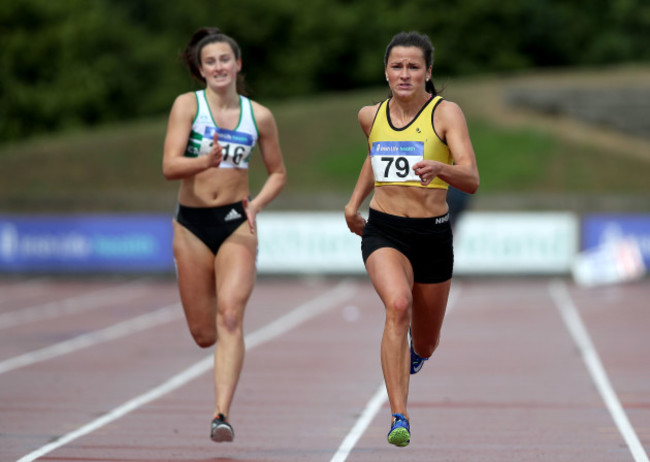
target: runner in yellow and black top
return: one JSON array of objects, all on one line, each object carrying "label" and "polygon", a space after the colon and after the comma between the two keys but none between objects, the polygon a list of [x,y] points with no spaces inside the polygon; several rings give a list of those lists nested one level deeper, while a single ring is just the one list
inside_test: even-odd
[{"label": "runner in yellow and black top", "polygon": [[441,140],[435,131],[432,121],[435,110],[443,100],[441,96],[435,96],[431,95],[414,119],[406,127],[397,128],[393,125],[390,115],[390,98],[380,104],[368,138],[370,158],[375,178],[375,186],[394,185],[447,189],[448,184],[438,177],[433,178],[426,186],[421,183],[420,178],[412,168],[417,162],[424,160],[432,160],[451,165],[452,161],[449,149],[445,142]]},{"label": "runner in yellow and black top", "polygon": [[[244,311],[255,282],[257,249],[256,216],[284,187],[286,175],[275,119],[267,108],[241,95],[241,51],[236,41],[216,28],[202,28],[192,36],[183,54],[184,61],[195,78],[205,84],[205,90],[184,93],[177,97],[171,109],[164,148],[163,173],[168,180],[180,180],[177,208],[173,223],[174,234],[173,245],[180,296],[190,332],[198,346],[205,348],[214,346],[214,383],[216,396],[210,436],[216,442],[233,441],[234,432],[228,416],[244,360],[243,321]],[[249,200],[248,165],[253,148],[257,145],[268,176],[258,195]]]},{"label": "runner in yellow and black top", "polygon": [[[463,114],[457,105],[438,96],[431,80],[433,48],[427,36],[414,32],[395,35],[387,47],[384,59],[385,74],[390,90],[390,98],[379,104],[362,108],[359,113],[359,122],[368,140],[369,152],[349,202],[345,208],[345,216],[349,229],[362,237],[362,254],[368,274],[385,307],[385,322],[381,346],[381,362],[392,414],[388,441],[397,446],[409,445],[411,433],[407,405],[410,374],[418,372],[437,347],[450,289],[453,269],[453,241],[446,199],[448,184],[468,193],[474,193],[480,184],[475,156]],[[359,207],[374,189],[367,222],[359,213]]]}]

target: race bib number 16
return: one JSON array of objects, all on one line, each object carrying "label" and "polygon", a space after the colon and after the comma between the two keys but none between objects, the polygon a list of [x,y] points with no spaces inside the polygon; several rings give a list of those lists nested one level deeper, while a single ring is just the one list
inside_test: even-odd
[{"label": "race bib number 16", "polygon": [[248,133],[224,129],[211,126],[206,126],[203,136],[201,151],[206,153],[210,151],[215,133],[218,133],[218,142],[223,148],[222,152],[223,156],[220,168],[248,168],[249,159],[255,142],[252,136]]},{"label": "race bib number 16", "polygon": [[370,153],[372,166],[375,179],[378,182],[397,182],[420,181],[420,177],[413,172],[413,166],[418,162],[423,160],[424,142],[417,141],[384,141],[372,143]]}]

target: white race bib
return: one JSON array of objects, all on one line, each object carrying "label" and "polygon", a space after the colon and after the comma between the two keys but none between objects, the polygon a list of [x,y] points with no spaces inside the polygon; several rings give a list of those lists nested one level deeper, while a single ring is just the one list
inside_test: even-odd
[{"label": "white race bib", "polygon": [[413,169],[413,165],[423,160],[424,146],[424,142],[418,141],[382,141],[372,143],[370,154],[372,167],[376,182],[399,182],[420,181],[420,177],[416,175]]},{"label": "white race bib", "polygon": [[254,139],[250,134],[242,132],[207,126],[204,133],[201,145],[200,154],[207,154],[211,149],[215,132],[218,134],[218,143],[223,147],[222,151],[223,157],[219,168],[240,168],[247,169],[249,161],[254,144]]}]

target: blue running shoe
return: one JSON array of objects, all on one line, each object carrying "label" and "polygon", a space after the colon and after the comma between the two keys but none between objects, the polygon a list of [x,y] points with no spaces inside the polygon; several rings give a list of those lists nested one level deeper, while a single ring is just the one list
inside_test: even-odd
[{"label": "blue running shoe", "polygon": [[426,361],[430,358],[424,358],[420,356],[414,351],[412,341],[411,339],[410,348],[410,355],[411,359],[410,370],[410,374],[415,374],[421,370],[425,361]]},{"label": "blue running shoe", "polygon": [[212,441],[217,442],[232,442],[234,439],[234,431],[231,425],[227,422],[227,418],[223,414],[219,414],[212,422],[211,429],[211,437]]},{"label": "blue running shoe", "polygon": [[401,414],[397,413],[392,415],[393,419],[390,430],[387,436],[387,439],[389,443],[399,447],[404,447],[408,445],[410,441],[410,425],[408,420]]}]

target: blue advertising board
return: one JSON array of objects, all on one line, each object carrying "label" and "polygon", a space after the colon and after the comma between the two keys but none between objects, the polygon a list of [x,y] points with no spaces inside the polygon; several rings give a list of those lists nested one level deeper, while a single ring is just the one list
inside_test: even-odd
[{"label": "blue advertising board", "polygon": [[172,240],[172,223],[170,215],[132,214],[118,215],[42,215],[38,216],[0,215],[0,273],[25,272],[133,272],[160,272],[173,271]]},{"label": "blue advertising board", "polygon": [[642,254],[644,263],[646,267],[650,267],[650,214],[595,214],[584,216],[582,224],[582,249],[585,250],[595,248],[605,243],[631,237],[635,239],[638,244]]}]

